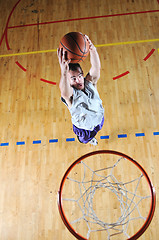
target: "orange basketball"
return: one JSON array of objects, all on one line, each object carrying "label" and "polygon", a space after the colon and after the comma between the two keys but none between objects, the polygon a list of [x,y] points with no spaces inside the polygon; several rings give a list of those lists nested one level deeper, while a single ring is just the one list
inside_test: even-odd
[{"label": "orange basketball", "polygon": [[89,53],[89,44],[86,38],[82,33],[78,32],[69,32],[71,33],[67,33],[61,40],[59,46],[59,48],[63,48],[64,51],[67,51],[67,58],[70,59],[71,59],[71,63],[78,63],[85,60]]}]

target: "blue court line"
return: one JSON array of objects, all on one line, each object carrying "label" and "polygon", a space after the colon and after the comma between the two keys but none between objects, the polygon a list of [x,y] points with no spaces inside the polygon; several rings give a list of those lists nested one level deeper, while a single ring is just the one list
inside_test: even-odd
[{"label": "blue court line", "polygon": [[100,136],[100,139],[109,139],[109,135],[105,135],[107,136]]},{"label": "blue court line", "polygon": [[33,141],[33,144],[41,144],[41,140],[35,140],[37,141]]},{"label": "blue court line", "polygon": [[49,143],[54,143],[58,142],[58,139],[51,139],[50,138]]},{"label": "blue court line", "polygon": [[153,132],[153,135],[159,135],[159,132]]},{"label": "blue court line", "polygon": [[127,134],[120,134],[119,133],[118,138],[127,138]]},{"label": "blue court line", "polygon": [[20,141],[22,142],[17,142],[16,145],[25,145],[25,141]]},{"label": "blue court line", "polygon": [[75,141],[75,138],[66,138],[66,142],[70,142]]},{"label": "blue court line", "polygon": [[[145,136],[145,133],[135,133],[136,138],[137,137],[140,137]],[[127,134],[118,134],[118,138],[127,138]],[[103,135],[105,136],[100,136],[100,139],[109,139],[110,137],[110,135]],[[75,138],[66,138],[66,142],[74,142],[75,140]],[[58,141],[58,139],[51,139],[50,138],[49,143],[57,143]],[[25,141],[18,141],[20,142],[16,142],[16,145],[25,145]],[[9,142],[3,142],[5,143],[0,143],[0,146],[9,146]],[[34,139],[33,144],[41,144],[41,140],[35,140]],[[157,131],[152,133],[154,134],[152,135],[156,136],[159,136],[159,132]]]},{"label": "blue court line", "polygon": [[0,143],[0,146],[9,146],[9,145],[8,141],[7,143]]},{"label": "blue court line", "polygon": [[135,136],[138,137],[145,136],[145,133],[135,133]]}]

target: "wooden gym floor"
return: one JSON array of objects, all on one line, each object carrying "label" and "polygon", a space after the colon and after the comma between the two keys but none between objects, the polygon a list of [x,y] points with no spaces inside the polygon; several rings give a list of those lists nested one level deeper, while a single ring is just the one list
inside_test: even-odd
[{"label": "wooden gym floor", "polygon": [[[0,240],[48,240],[75,239],[65,227],[59,215],[57,204],[57,194],[61,179],[65,171],[72,162],[82,155],[95,150],[108,149],[123,152],[138,161],[146,170],[153,183],[157,195],[159,188],[159,170],[158,166],[159,156],[159,33],[159,0],[53,0],[0,0],[0,7],[0,191]],[[98,146],[84,145],[78,143],[72,129],[70,114],[60,99],[60,92],[58,87],[60,76],[60,70],[56,53],[59,42],[62,36],[71,31],[78,31],[88,35],[97,48],[101,61],[101,77],[98,83],[98,90],[102,100],[105,111],[105,122],[102,130],[98,133],[97,138],[99,142]],[[157,205],[153,219],[148,229],[140,239],[157,240],[159,235],[159,210],[157,201]],[[90,70],[89,56],[82,65],[85,73]]]}]

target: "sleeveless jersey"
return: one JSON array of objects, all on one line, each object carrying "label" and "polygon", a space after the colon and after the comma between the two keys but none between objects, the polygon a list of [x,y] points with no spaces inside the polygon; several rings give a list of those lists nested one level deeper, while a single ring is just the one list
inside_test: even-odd
[{"label": "sleeveless jersey", "polygon": [[72,123],[78,128],[79,128],[92,131],[97,125],[101,123],[104,116],[104,110],[102,105],[102,101],[100,98],[97,90],[90,81],[85,80],[85,86],[84,91],[73,88],[73,94],[72,105],[69,109],[72,119]]}]

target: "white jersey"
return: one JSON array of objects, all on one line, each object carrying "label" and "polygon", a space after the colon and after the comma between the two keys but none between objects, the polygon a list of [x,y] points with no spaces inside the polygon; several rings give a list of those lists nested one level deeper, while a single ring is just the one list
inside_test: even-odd
[{"label": "white jersey", "polygon": [[100,98],[97,90],[90,81],[85,80],[85,87],[84,91],[73,88],[73,94],[72,105],[69,109],[72,119],[72,123],[78,128],[92,131],[97,125],[101,123],[104,116],[104,110],[102,106],[102,101]]}]

